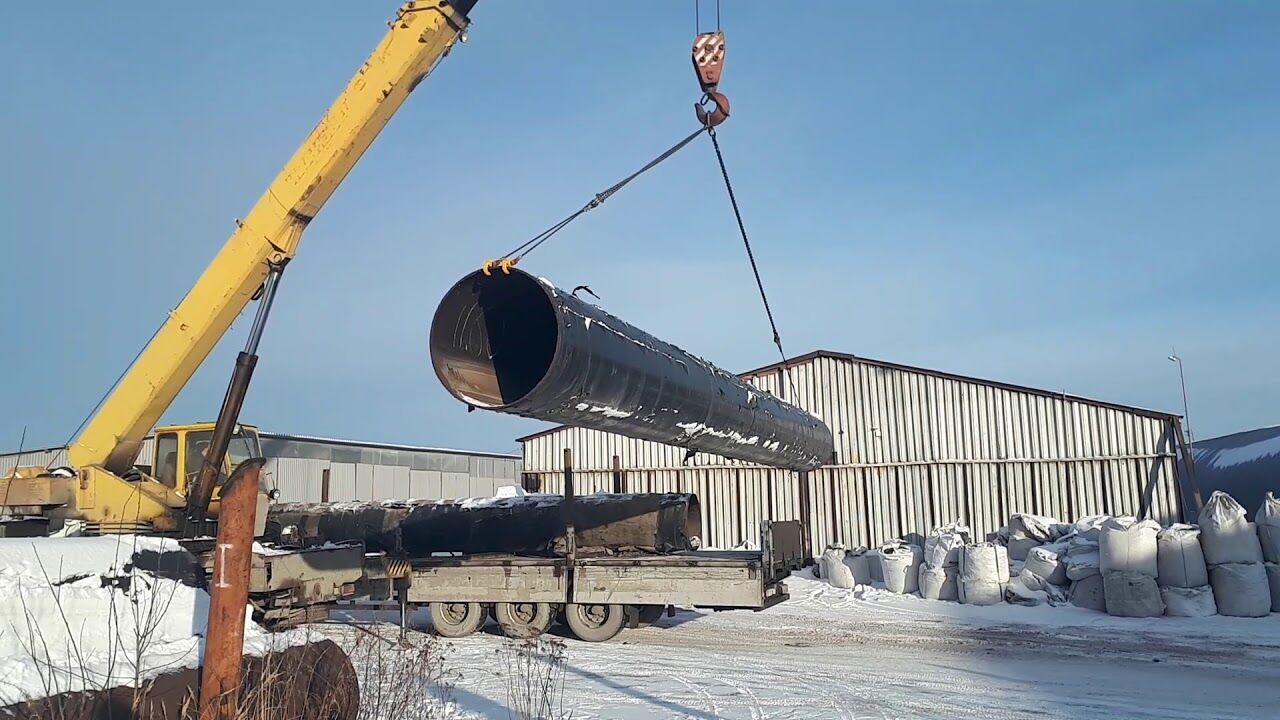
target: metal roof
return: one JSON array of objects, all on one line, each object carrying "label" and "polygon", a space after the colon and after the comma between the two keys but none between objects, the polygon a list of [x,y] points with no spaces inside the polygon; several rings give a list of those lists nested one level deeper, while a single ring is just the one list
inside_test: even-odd
[{"label": "metal roof", "polygon": [[[820,349],[788,359],[785,363],[777,362],[740,373],[739,378],[748,379],[770,372],[811,362],[819,358],[830,358],[959,381],[984,385],[1035,395],[1060,399],[1127,412],[1147,417],[1169,420],[1180,418],[1178,414],[1104,401],[1058,391],[1054,391],[963,375],[858,356],[847,353]],[[560,431],[569,426],[559,425],[516,438],[518,443]]]},{"label": "metal roof", "polygon": [[264,439],[283,440],[355,447],[441,453],[460,455],[509,459],[520,459],[521,455],[517,454],[467,450],[427,446],[419,446],[367,441],[340,439],[311,436],[260,431],[259,436]]}]

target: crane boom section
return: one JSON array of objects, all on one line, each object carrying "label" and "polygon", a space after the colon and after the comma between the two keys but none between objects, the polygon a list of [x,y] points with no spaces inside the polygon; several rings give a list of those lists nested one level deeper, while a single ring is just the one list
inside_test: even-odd
[{"label": "crane boom section", "polygon": [[465,13],[473,2],[423,0],[404,4],[383,39],[195,283],[70,446],[68,460],[76,467],[99,465],[116,475],[128,469],[135,460],[142,441],[258,290],[272,266],[285,263],[296,253],[303,231],[414,88],[449,51],[468,22]]}]

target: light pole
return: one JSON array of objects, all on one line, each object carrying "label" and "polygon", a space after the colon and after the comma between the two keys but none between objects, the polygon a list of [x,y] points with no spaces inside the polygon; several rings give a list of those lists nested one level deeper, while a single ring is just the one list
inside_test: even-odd
[{"label": "light pole", "polygon": [[1194,445],[1194,437],[1190,421],[1184,370],[1182,358],[1176,354],[1176,350],[1168,356],[1168,360],[1176,363],[1178,367],[1184,410],[1184,416],[1186,428],[1185,432],[1187,439],[1188,450],[1190,451]]}]

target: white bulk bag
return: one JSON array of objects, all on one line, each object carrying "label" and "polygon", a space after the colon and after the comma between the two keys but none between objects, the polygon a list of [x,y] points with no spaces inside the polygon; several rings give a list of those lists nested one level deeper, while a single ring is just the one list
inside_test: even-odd
[{"label": "white bulk bag", "polygon": [[1111,517],[1107,515],[1092,515],[1077,520],[1073,525],[1076,537],[1082,540],[1097,543],[1099,539],[1102,526]]},{"label": "white bulk bag", "polygon": [[1023,581],[1021,577],[1014,577],[1005,586],[1005,601],[1011,604],[1035,607],[1047,603],[1049,599],[1047,593],[1042,590],[1035,590],[1028,587]]},{"label": "white bulk bag", "polygon": [[[1010,588],[1016,582],[1032,593],[1043,593],[1047,602],[1051,605],[1060,605],[1066,602],[1069,596],[1068,588],[1051,583],[1044,578],[1024,568],[1017,577],[1010,580]],[[1006,592],[1006,600],[1012,603],[1016,602],[1010,596],[1007,587]]]},{"label": "white bulk bag", "polygon": [[1018,536],[1014,536],[1009,538],[1006,543],[1009,556],[1015,560],[1025,560],[1030,550],[1042,545],[1043,543],[1037,539]]},{"label": "white bulk bag", "polygon": [[1140,573],[1154,579],[1158,574],[1157,551],[1157,537],[1161,526],[1152,521],[1139,521],[1130,517],[1110,519],[1102,528],[1100,538],[1100,570],[1104,575],[1109,572]]},{"label": "white bulk bag", "polygon": [[922,552],[919,546],[898,543],[882,547],[880,553],[883,576],[886,588],[892,592],[900,594],[915,593],[918,589],[919,567],[921,563]]},{"label": "white bulk bag", "polygon": [[1069,597],[1071,604],[1075,606],[1102,612],[1106,612],[1103,577],[1099,574],[1094,574],[1072,582]]},{"label": "white bulk bag", "polygon": [[1016,513],[1011,516],[1007,529],[1009,537],[1020,537],[1038,540],[1041,544],[1051,542],[1068,533],[1072,530],[1071,526],[1059,522],[1055,518],[1024,513]]},{"label": "white bulk bag", "polygon": [[1271,597],[1271,612],[1280,613],[1280,564],[1272,563],[1268,563],[1265,565]]},{"label": "white bulk bag", "polygon": [[1258,534],[1265,561],[1269,563],[1280,563],[1280,499],[1276,498],[1272,492],[1268,492],[1255,516]]},{"label": "white bulk bag", "polygon": [[1212,588],[1207,585],[1199,587],[1161,587],[1161,596],[1166,607],[1164,614],[1175,617],[1204,617],[1218,614]]},{"label": "white bulk bag", "polygon": [[850,568],[844,564],[845,550],[843,546],[838,544],[831,544],[823,553],[821,557],[821,574],[823,579],[836,588],[845,589],[850,589],[854,587],[854,578]]},{"label": "white bulk bag", "polygon": [[[1159,588],[1154,577],[1141,572],[1111,571],[1104,570],[1102,574],[1106,607],[1108,613],[1113,616],[1130,617],[1157,617],[1163,615],[1165,609]],[[1103,540],[1107,535],[1104,528]]]},{"label": "white bulk bag", "polygon": [[934,528],[925,542],[923,562],[933,568],[958,565],[960,548],[969,542],[970,532],[968,527],[957,522]]},{"label": "white bulk bag", "polygon": [[1022,573],[1029,572],[1054,585],[1065,585],[1068,581],[1066,574],[1067,567],[1058,554],[1049,549],[1051,547],[1046,545],[1031,550],[1023,567]]},{"label": "white bulk bag", "polygon": [[968,545],[961,550],[959,570],[958,597],[962,603],[981,605],[997,604],[1003,601],[1005,584],[1009,582],[1007,553],[1003,547],[990,543],[981,543],[974,545]]},{"label": "white bulk bag", "polygon": [[1074,546],[1068,555],[1066,565],[1066,575],[1069,580],[1077,581],[1093,575],[1100,575],[1100,554],[1097,544]]},{"label": "white bulk bag", "polygon": [[868,556],[868,551],[866,547],[859,547],[847,552],[844,559],[844,563],[849,569],[852,574],[854,583],[858,585],[868,585],[872,583],[872,578]]},{"label": "white bulk bag", "polygon": [[1204,557],[1208,565],[1228,563],[1260,563],[1263,559],[1261,547],[1254,523],[1247,522],[1245,509],[1229,495],[1220,491],[1214,491],[1199,514],[1200,539]]},{"label": "white bulk bag", "polygon": [[1208,585],[1208,573],[1199,538],[1200,532],[1195,526],[1184,524],[1175,524],[1160,532],[1157,542],[1158,581],[1161,587],[1196,588]]},{"label": "white bulk bag", "polygon": [[958,566],[931,567],[923,563],[919,567],[919,577],[918,584],[920,594],[924,599],[954,601],[958,599]]},{"label": "white bulk bag", "polygon": [[1209,576],[1219,614],[1238,617],[1263,617],[1270,613],[1272,604],[1268,576],[1263,563],[1226,563],[1210,566]]}]

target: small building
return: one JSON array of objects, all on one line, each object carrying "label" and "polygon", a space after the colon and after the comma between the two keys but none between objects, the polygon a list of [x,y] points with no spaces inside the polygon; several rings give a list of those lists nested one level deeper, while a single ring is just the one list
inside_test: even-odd
[{"label": "small building", "polygon": [[936,526],[958,520],[970,526],[978,539],[994,534],[1012,513],[1034,513],[1069,520],[1097,513],[1145,515],[1166,524],[1182,519],[1184,499],[1176,459],[1180,419],[1178,415],[828,351],[819,351],[741,374],[745,381],[805,408],[827,422],[836,437],[836,462],[806,474],[751,465],[697,453],[686,465],[680,448],[588,429],[560,426],[521,438],[525,488],[557,493],[563,491],[563,450],[571,449],[576,491],[693,492],[700,497],[706,545],[725,548],[757,540],[761,520],[802,520],[815,553],[831,542],[873,547],[898,536],[919,540]]},{"label": "small building", "polygon": [[[260,431],[263,454],[269,459],[264,471],[267,485],[280,490],[280,502],[304,502],[409,499],[442,499],[492,496],[497,487],[518,483],[519,455],[322,438]],[[0,474],[20,465],[55,467],[66,464],[66,448],[45,448],[0,454]],[[152,455],[151,438],[142,445],[139,457],[146,458]]]}]

